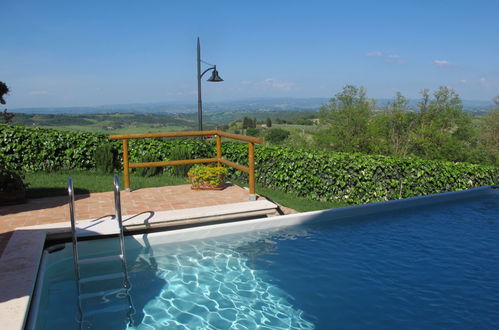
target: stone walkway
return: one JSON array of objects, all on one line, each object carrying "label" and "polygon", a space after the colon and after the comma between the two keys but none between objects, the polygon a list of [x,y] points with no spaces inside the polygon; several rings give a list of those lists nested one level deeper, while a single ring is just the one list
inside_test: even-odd
[{"label": "stone walkway", "polygon": [[[246,189],[233,185],[229,185],[222,191],[207,191],[191,190],[189,185],[179,185],[154,188],[147,188],[121,193],[122,215],[136,214],[147,211],[164,211],[243,202],[248,201],[249,193]],[[13,230],[20,227],[69,221],[68,196],[57,196],[30,200],[24,204],[0,207],[0,256],[11,236]],[[94,219],[114,214],[114,199],[113,192],[104,192],[75,196],[75,210],[76,220]]]}]

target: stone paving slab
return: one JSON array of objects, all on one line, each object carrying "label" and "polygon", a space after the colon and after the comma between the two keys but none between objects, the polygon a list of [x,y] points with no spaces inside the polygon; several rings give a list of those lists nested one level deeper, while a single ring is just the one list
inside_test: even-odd
[{"label": "stone paving slab", "polygon": [[[138,214],[144,212],[170,211],[174,210],[243,202],[249,201],[249,191],[236,185],[228,185],[224,190],[216,191],[190,190],[190,185],[180,185],[140,189],[129,192],[121,191],[122,214]],[[0,257],[15,228],[69,221],[68,196],[57,196],[30,200],[24,204],[5,206],[0,207]],[[96,219],[114,215],[114,197],[113,192],[104,192],[75,196],[75,209],[76,219]]]}]

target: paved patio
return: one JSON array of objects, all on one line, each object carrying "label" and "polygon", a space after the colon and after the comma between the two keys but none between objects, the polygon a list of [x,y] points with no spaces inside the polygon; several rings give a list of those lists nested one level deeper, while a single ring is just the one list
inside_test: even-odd
[{"label": "paved patio", "polygon": [[[122,209],[122,214],[136,214],[147,211],[165,211],[244,202],[248,201],[249,191],[236,185],[229,185],[222,191],[207,191],[191,190],[189,185],[179,185],[153,188],[147,188],[121,193]],[[68,196],[57,196],[30,200],[24,204],[0,207],[0,257],[7,244],[13,231],[20,227],[62,222],[69,220]],[[76,220],[95,219],[114,214],[114,199],[113,192],[105,192],[75,196],[75,208]]]}]

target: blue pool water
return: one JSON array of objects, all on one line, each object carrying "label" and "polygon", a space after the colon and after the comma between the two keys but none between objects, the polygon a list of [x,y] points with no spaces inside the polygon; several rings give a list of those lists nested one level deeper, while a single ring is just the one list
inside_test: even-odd
[{"label": "blue pool water", "polygon": [[[271,232],[253,232],[174,244],[150,245],[144,234],[145,246],[136,243],[132,237],[127,239],[127,257],[132,288],[130,292],[133,302],[132,325],[125,322],[128,310],[111,307],[122,305],[125,299],[119,289],[113,292],[110,284],[105,285],[109,292],[82,306],[88,314],[84,328],[109,329],[253,329],[259,326],[265,329],[370,329],[374,328],[393,329],[407,328],[418,329],[499,329],[499,196],[496,192],[478,198],[395,212],[340,220],[324,219]],[[76,313],[75,285],[70,251],[66,250],[50,254],[42,289],[36,329],[79,329],[74,320]],[[117,242],[109,241],[109,247]],[[101,289],[89,287],[89,291]],[[89,274],[97,269],[88,269]]]}]

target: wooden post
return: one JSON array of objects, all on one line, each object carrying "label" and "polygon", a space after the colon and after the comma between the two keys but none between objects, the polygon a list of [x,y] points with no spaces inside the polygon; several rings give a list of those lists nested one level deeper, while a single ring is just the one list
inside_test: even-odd
[{"label": "wooden post", "polygon": [[130,187],[129,168],[128,149],[128,139],[124,139],[122,140],[123,148],[123,155],[124,175],[124,183],[125,189],[126,191],[130,191]]},{"label": "wooden post", "polygon": [[[251,195],[255,195],[255,174],[254,153],[254,143],[249,141],[248,146],[248,155],[249,175],[249,183],[250,195]],[[251,196],[250,197],[250,199],[252,198]]]},{"label": "wooden post", "polygon": [[216,135],[216,143],[217,157],[218,161],[217,162],[217,166],[220,167],[221,165],[221,161],[220,161],[222,157],[221,144],[221,137],[220,135]]}]

